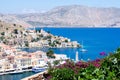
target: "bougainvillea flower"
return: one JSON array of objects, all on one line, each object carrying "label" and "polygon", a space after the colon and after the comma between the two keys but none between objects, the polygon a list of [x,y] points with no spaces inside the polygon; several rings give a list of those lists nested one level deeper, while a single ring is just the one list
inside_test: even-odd
[{"label": "bougainvillea flower", "polygon": [[101,57],[102,56],[105,56],[107,54],[104,52],[100,52]]}]

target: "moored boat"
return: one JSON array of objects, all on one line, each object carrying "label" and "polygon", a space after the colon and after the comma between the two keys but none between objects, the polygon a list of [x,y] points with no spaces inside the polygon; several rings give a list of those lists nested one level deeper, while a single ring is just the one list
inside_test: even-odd
[{"label": "moored boat", "polygon": [[42,67],[34,67],[33,66],[32,71],[36,73],[38,72],[42,72],[46,70],[46,68]]},{"label": "moored boat", "polygon": [[16,74],[25,72],[21,69],[9,69],[11,70],[6,70],[0,71],[0,75],[11,74]]},{"label": "moored boat", "polygon": [[5,75],[6,73],[4,71],[0,71],[0,75]]},{"label": "moored boat", "polygon": [[83,45],[83,41],[82,40],[81,50],[79,51],[83,52],[87,52],[87,48],[86,50]]},{"label": "moored boat", "polygon": [[8,73],[11,74],[19,74],[25,72],[23,70],[19,69],[17,70],[13,70],[15,71]]},{"label": "moored boat", "polygon": [[83,48],[79,51],[84,52],[88,51],[87,50]]}]

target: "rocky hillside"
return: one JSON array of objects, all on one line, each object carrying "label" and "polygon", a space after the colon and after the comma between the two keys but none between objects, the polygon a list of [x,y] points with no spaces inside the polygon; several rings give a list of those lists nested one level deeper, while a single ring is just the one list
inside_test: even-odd
[{"label": "rocky hillside", "polygon": [[33,26],[23,20],[18,18],[15,14],[0,14],[0,20],[3,21],[14,24],[18,24],[23,26],[25,27],[29,27]]},{"label": "rocky hillside", "polygon": [[17,29],[21,31],[24,30],[24,26],[13,23],[13,24],[5,22],[0,20],[0,33],[5,32],[11,33],[15,30],[13,29]]},{"label": "rocky hillside", "polygon": [[34,30],[26,29],[22,26],[17,24],[12,24],[1,21],[0,22],[0,43],[3,43],[10,46],[19,47],[51,47],[49,48],[55,47],[59,48],[63,47],[61,48],[72,47],[80,47],[80,44],[76,41],[72,41],[69,39],[61,36],[57,36],[53,35],[49,32],[47,32],[41,29],[39,30]]},{"label": "rocky hillside", "polygon": [[56,26],[62,27],[66,26],[71,27],[75,27],[73,26],[78,27],[111,27],[115,26],[119,27],[120,25],[120,8],[102,8],[90,7],[77,5],[74,5],[70,6],[63,6],[57,7],[47,12],[43,13],[24,14],[20,15],[11,15],[15,17],[15,19],[21,20],[26,22],[24,23],[28,23],[35,26],[53,26],[58,27]]},{"label": "rocky hillside", "polygon": [[19,45],[24,44],[22,43],[26,41],[30,42],[30,38],[31,40],[30,36],[31,37],[30,35],[26,35],[26,31],[24,27],[25,26],[19,25],[14,23],[14,24],[3,22],[5,21],[0,21],[0,42],[6,44],[7,45],[16,46],[14,45]]}]

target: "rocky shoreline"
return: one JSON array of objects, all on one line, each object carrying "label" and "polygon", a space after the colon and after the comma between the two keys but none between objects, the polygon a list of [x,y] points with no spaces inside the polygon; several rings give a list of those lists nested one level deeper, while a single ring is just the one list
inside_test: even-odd
[{"label": "rocky shoreline", "polygon": [[0,34],[0,39],[1,43],[5,43],[4,44],[14,47],[12,46],[17,47],[29,47],[27,48],[36,47],[41,47],[56,48],[66,48],[71,47],[69,48],[76,47],[74,48],[79,47],[80,47],[80,44],[76,41],[72,41],[69,39],[62,36],[56,36],[52,34],[49,32],[44,31],[43,29],[37,30],[35,30],[25,29],[23,26],[15,24],[9,24],[8,26],[8,24],[4,22],[0,22],[1,25],[0,26],[1,27]]}]

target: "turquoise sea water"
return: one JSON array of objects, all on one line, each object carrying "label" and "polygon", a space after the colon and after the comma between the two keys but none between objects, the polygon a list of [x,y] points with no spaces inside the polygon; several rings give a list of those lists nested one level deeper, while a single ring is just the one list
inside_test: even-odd
[{"label": "turquoise sea water", "polygon": [[55,49],[56,54],[57,53],[61,53],[59,52],[67,54],[70,58],[75,59],[75,52],[78,51],[79,53],[79,59],[81,58],[85,60],[89,59],[88,58],[93,60],[94,59],[102,57],[99,54],[99,53],[105,51],[103,52],[109,53],[107,52],[112,52],[117,48],[120,46],[120,28],[62,28],[64,29],[60,28],[55,29],[57,28],[47,28],[44,30],[49,31],[54,34],[56,35],[60,35],[70,38],[71,40],[75,40],[79,42],[80,43],[82,43],[83,40],[84,47],[89,51],[85,53],[80,52],[80,49],[65,49],[65,52],[64,49]]},{"label": "turquoise sea water", "polygon": [[[80,51],[80,48],[53,48],[54,52],[58,54],[65,54],[72,59],[75,59],[75,52],[78,51],[79,53],[79,59],[87,60],[89,59],[93,60],[97,58],[101,58],[103,57],[98,54],[101,52],[106,52],[107,55],[110,52],[114,52],[120,45],[120,28],[42,28],[46,31],[51,31],[49,32],[55,35],[67,37],[71,39],[73,41],[79,41],[77,42],[82,43],[83,41],[84,48],[88,50],[88,51],[84,53]],[[40,49],[32,48],[34,49],[24,49],[31,52],[31,51],[35,51]],[[43,51],[47,51],[49,49],[43,49]],[[41,28],[37,28],[35,29],[39,29]]]},{"label": "turquoise sea water", "polygon": [[32,72],[25,72],[21,74],[16,74],[12,75],[14,74],[10,75],[4,75],[0,76],[0,80],[21,80],[21,79],[31,75],[36,74]]},{"label": "turquoise sea water", "polygon": [[[80,48],[53,48],[54,52],[58,54],[65,54],[72,59],[75,59],[75,52],[78,51],[79,53],[79,59],[87,60],[88,58],[92,60],[96,59],[97,58],[102,58],[99,54],[99,53],[104,51],[104,52],[108,53],[110,52],[114,52],[120,45],[120,28],[42,28],[46,31],[50,31],[50,32],[55,35],[67,37],[71,39],[72,40],[79,41],[77,42],[82,43],[83,40],[84,48],[88,50],[88,51],[84,53],[80,52]],[[6,75],[0,76],[0,80],[19,80],[24,77],[34,74],[35,73],[29,72],[27,72],[23,74],[11,75]],[[22,49],[29,52],[33,52],[37,50],[41,50],[45,51],[49,50],[46,48],[42,49],[38,48],[34,48],[30,49]],[[35,28],[38,29],[40,28]]]}]

